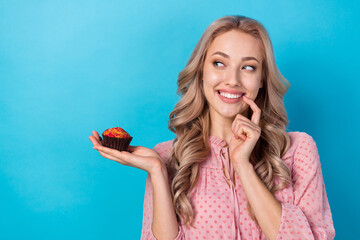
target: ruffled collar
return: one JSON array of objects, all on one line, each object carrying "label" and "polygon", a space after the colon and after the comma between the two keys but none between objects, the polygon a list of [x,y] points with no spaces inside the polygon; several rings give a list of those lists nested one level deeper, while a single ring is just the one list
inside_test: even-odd
[{"label": "ruffled collar", "polygon": [[210,136],[209,137],[209,141],[211,144],[221,148],[223,148],[227,146],[227,142],[224,140],[216,136],[212,135]]}]

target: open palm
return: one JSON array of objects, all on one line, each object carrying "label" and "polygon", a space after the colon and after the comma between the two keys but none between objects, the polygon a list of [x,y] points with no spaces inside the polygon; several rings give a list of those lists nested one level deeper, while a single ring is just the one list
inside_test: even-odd
[{"label": "open palm", "polygon": [[160,167],[164,164],[162,159],[159,154],[155,151],[151,149],[141,146],[129,146],[128,151],[119,151],[111,148],[105,147],[101,144],[101,139],[99,135],[96,131],[92,131],[93,135],[89,137],[90,141],[94,144],[93,148],[99,151],[100,155],[104,157],[117,162],[123,165],[129,166],[141,169],[147,171],[149,173],[155,169]]}]

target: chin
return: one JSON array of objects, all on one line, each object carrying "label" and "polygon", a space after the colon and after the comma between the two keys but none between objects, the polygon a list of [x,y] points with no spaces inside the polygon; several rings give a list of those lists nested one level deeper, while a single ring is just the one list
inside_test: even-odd
[{"label": "chin", "polygon": [[240,112],[234,111],[232,112],[224,112],[220,113],[223,117],[228,118],[235,118],[237,114],[241,113]]}]

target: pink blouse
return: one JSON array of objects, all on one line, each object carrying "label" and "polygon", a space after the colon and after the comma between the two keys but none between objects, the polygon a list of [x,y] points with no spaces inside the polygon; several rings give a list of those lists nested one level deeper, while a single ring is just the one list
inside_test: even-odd
[{"label": "pink blouse", "polygon": [[[215,136],[210,136],[211,153],[207,159],[200,165],[198,182],[193,191],[189,194],[189,198],[195,212],[194,221],[195,228],[185,225],[179,225],[177,240],[184,239],[240,239],[263,240],[267,239],[259,227],[250,217],[247,210],[247,199],[236,172],[235,173],[229,159],[227,143],[223,140]],[[291,146],[282,159],[287,165],[291,171],[292,185],[277,192],[275,196],[282,206],[282,212],[281,223],[277,239],[289,240],[294,239],[298,240],[315,239],[333,239],[335,235],[331,212],[323,179],[318,150],[315,142],[311,136],[303,132],[288,132],[291,139]],[[153,211],[152,204],[152,189],[151,180],[148,175],[145,189],[142,233],[141,239],[155,240],[152,230]],[[154,148],[166,162],[172,146],[173,140],[157,144]],[[230,173],[235,174],[235,183],[230,180],[234,177]]]}]

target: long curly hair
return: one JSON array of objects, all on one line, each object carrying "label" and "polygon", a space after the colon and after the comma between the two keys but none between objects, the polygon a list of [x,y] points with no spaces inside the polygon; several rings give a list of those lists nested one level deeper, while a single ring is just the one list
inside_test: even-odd
[{"label": "long curly hair", "polygon": [[[272,44],[268,34],[262,24],[255,20],[244,16],[225,16],[211,23],[205,31],[196,46],[185,68],[179,73],[177,82],[178,88],[176,93],[182,97],[169,116],[168,128],[176,134],[167,166],[171,181],[171,191],[174,207],[178,220],[185,224],[193,225],[194,213],[188,195],[195,186],[198,180],[200,163],[206,159],[210,152],[209,134],[210,128],[210,120],[209,107],[206,101],[201,80],[203,75],[203,69],[207,51],[210,45],[216,37],[231,30],[237,30],[249,34],[258,40],[263,54],[263,69],[262,73],[263,87],[259,89],[258,95],[255,102],[261,110],[260,126],[262,131],[259,139],[250,157],[250,161],[258,175],[270,191],[274,194],[290,184],[290,172],[287,166],[281,158],[286,152],[290,146],[290,139],[286,131],[288,119],[283,100],[285,94],[290,86],[289,82],[282,76],[275,62]],[[257,222],[251,207],[248,202],[249,214],[253,220]],[[253,113],[250,107],[248,119]]]}]

